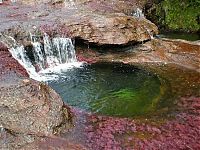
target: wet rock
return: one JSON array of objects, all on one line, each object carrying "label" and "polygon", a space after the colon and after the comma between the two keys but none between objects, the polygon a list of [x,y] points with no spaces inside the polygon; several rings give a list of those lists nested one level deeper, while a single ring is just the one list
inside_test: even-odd
[{"label": "wet rock", "polygon": [[0,42],[0,51],[8,51],[8,48],[4,43]]}]

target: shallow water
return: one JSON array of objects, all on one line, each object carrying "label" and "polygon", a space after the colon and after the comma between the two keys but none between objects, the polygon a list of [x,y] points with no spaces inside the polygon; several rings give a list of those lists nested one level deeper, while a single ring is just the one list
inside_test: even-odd
[{"label": "shallow water", "polygon": [[128,117],[145,114],[156,111],[158,108],[161,100],[165,94],[165,87],[161,83],[158,77],[145,71],[125,65],[121,65],[117,64],[114,65],[102,64],[94,65],[89,65],[82,68],[75,68],[64,73],[65,77],[57,81],[51,81],[49,84],[60,94],[63,99],[68,105],[83,109],[87,111],[105,115],[113,116]]},{"label": "shallow water", "polygon": [[191,33],[177,32],[163,32],[157,36],[163,38],[177,39],[181,39],[185,40],[192,41],[200,40],[200,35],[196,33]]}]

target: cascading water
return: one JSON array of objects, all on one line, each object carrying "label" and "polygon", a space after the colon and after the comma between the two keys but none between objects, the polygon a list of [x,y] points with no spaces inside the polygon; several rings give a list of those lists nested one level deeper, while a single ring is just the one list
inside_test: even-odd
[{"label": "cascading water", "polygon": [[[83,63],[77,62],[77,61],[75,53],[75,50],[73,45],[71,39],[67,38],[63,38],[58,37],[51,39],[50,38],[46,33],[42,38],[43,38],[43,42],[41,42],[41,38],[30,34],[32,46],[32,48],[27,50],[24,46],[15,46],[9,49],[13,57],[26,69],[29,74],[31,78],[38,80],[49,80],[57,78],[56,74],[52,75],[52,72],[59,73],[75,66],[79,66]],[[32,57],[28,56],[31,55]]]},{"label": "cascading water", "polygon": [[25,51],[24,46],[20,46],[16,47],[14,49],[14,47],[10,49],[9,50],[14,58],[26,69],[31,78],[36,79],[38,79],[36,78],[40,76],[38,74],[35,69],[35,68],[31,62]]},{"label": "cascading water", "polygon": [[33,47],[33,53],[35,61],[36,63],[37,61],[38,69],[41,70],[44,68],[45,68],[45,58],[44,60],[45,57],[42,51],[42,44],[39,42],[34,42],[32,43]]},{"label": "cascading water", "polygon": [[138,8],[131,14],[134,16],[138,18],[144,18],[144,15],[141,9],[139,8]]},{"label": "cascading water", "polygon": [[52,41],[54,50],[57,52],[58,52],[59,63],[71,63],[77,61],[76,58],[74,47],[72,43],[71,39],[67,38],[54,38]]},{"label": "cascading water", "polygon": [[38,64],[42,71],[43,68],[44,69],[54,67],[60,64],[70,63],[77,62],[75,51],[74,47],[70,38],[62,38],[58,37],[54,38],[51,40],[49,36],[46,34],[45,33],[43,39],[44,43],[43,45],[39,42],[37,38],[33,38],[36,36],[32,36],[33,53],[34,55],[35,60]]}]

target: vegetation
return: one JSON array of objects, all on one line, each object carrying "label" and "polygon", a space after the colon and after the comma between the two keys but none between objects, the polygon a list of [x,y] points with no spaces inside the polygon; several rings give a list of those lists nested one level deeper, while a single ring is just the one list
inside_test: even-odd
[{"label": "vegetation", "polygon": [[160,0],[162,1],[155,0],[154,4],[150,5],[152,6],[146,10],[147,18],[148,18],[158,25],[161,29],[166,29],[174,31],[178,31],[195,32],[199,32],[200,30],[200,0],[181,0],[183,1],[177,0]]}]

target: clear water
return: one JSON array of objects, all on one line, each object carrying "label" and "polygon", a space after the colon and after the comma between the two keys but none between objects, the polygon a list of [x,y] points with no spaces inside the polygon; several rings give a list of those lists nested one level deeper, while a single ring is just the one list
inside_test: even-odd
[{"label": "clear water", "polygon": [[87,111],[105,115],[116,116],[128,117],[138,115],[142,115],[156,110],[159,102],[162,96],[164,95],[160,81],[157,76],[148,73],[148,72],[131,67],[130,66],[112,65],[94,64],[96,65],[89,65],[82,68],[75,68],[66,72],[65,73],[65,77],[57,81],[52,81],[48,84],[51,86],[60,94],[63,99],[68,105],[83,109]]}]

